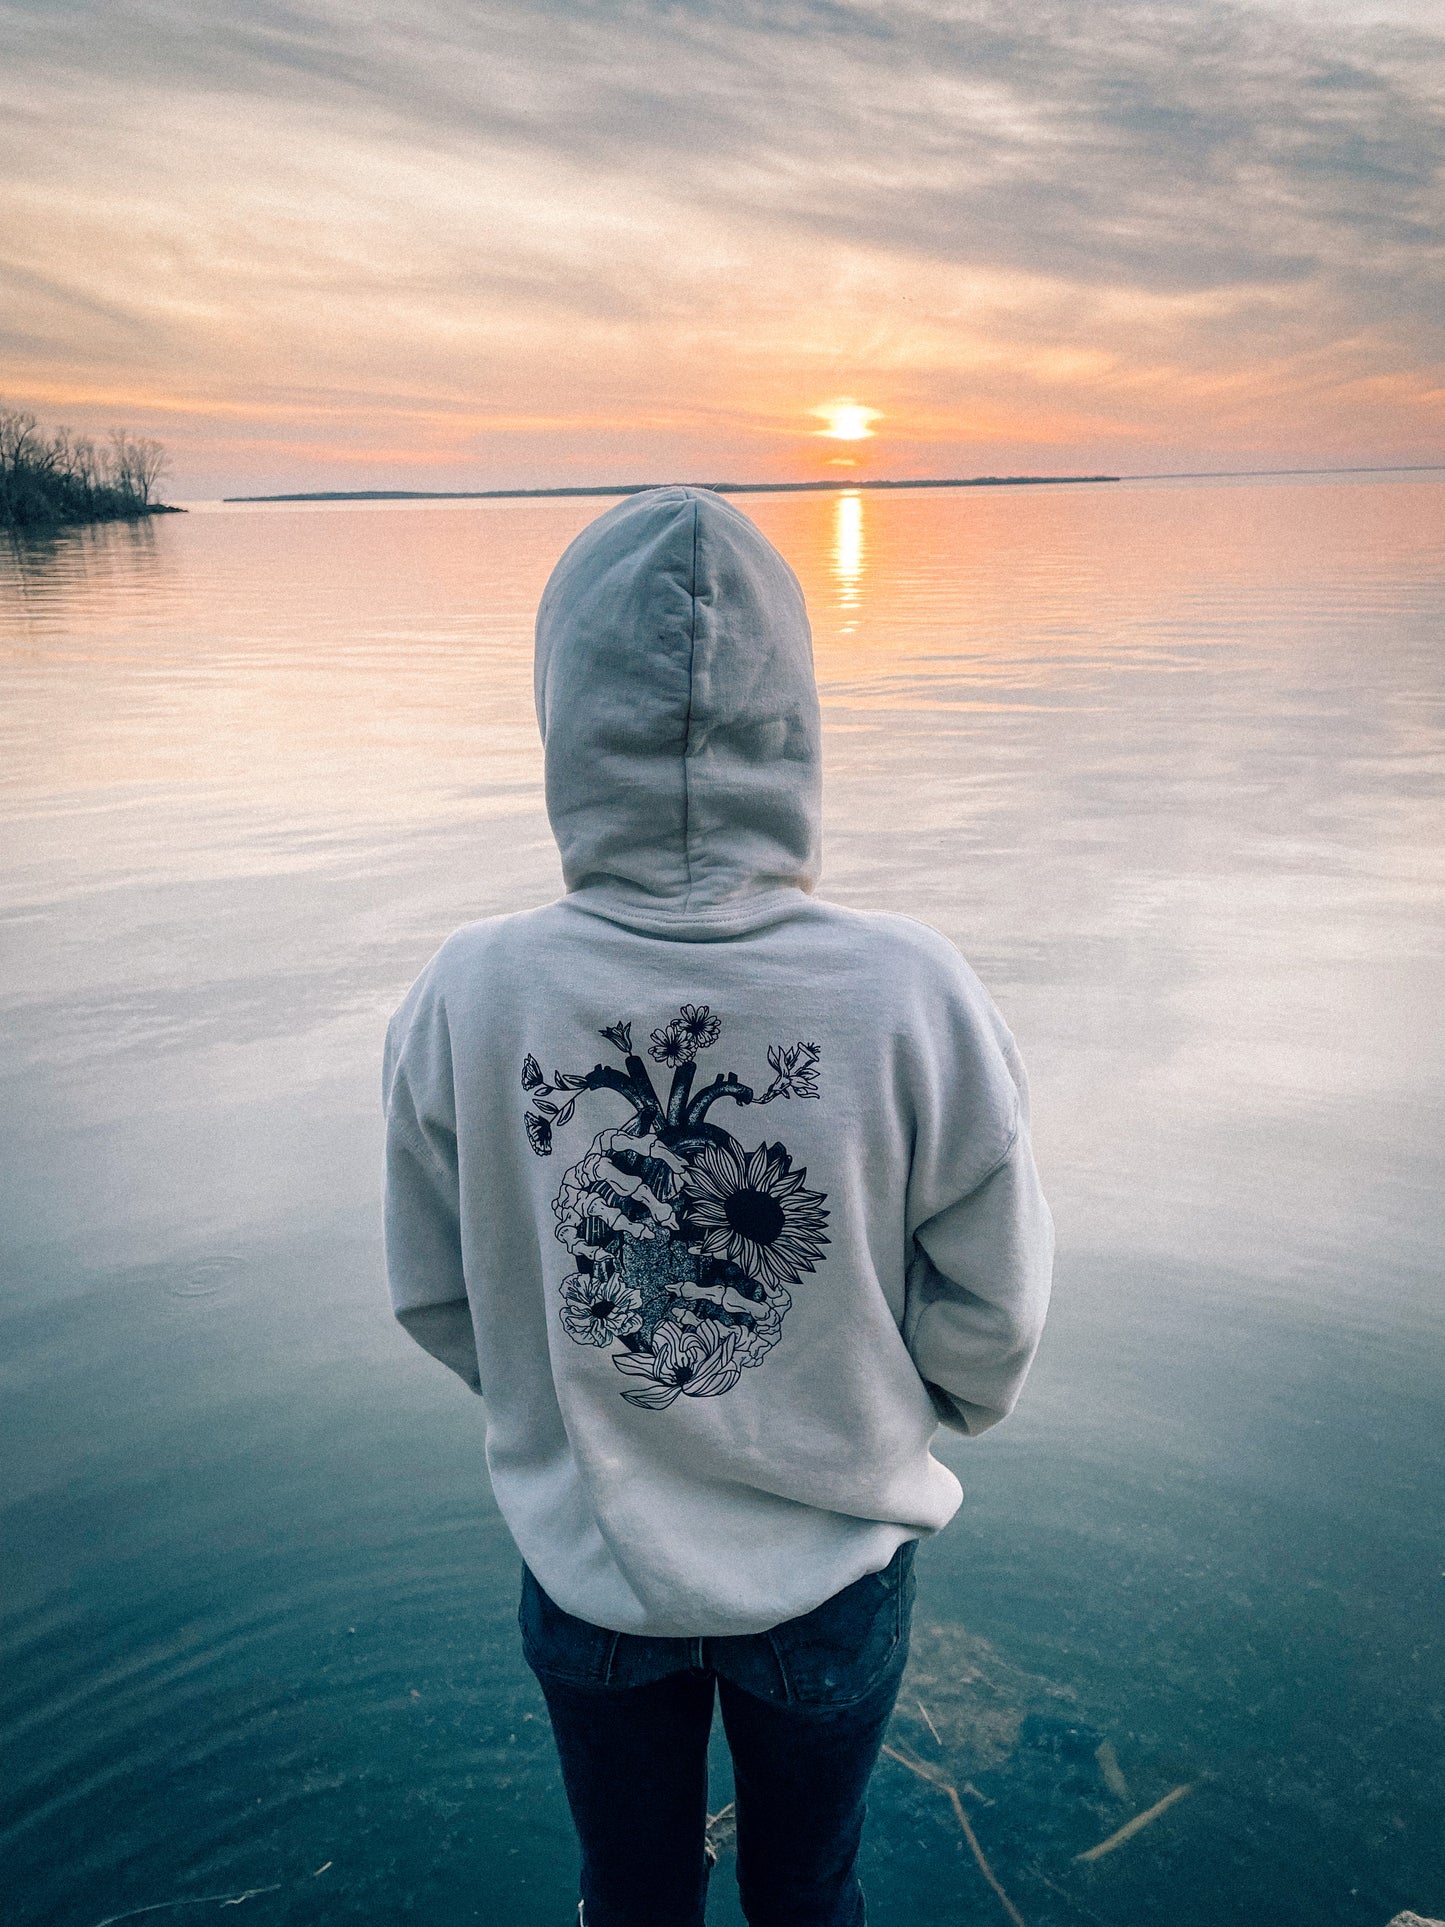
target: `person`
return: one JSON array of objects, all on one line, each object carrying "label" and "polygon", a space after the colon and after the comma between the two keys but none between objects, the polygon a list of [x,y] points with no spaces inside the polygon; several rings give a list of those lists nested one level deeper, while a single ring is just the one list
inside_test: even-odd
[{"label": "person", "polygon": [[1037,1347],[1049,1292],[1053,1233],[1031,1154],[1025,1076],[1008,1029],[954,946],[922,922],[819,902],[820,719],[803,594],[790,568],[749,519],[707,489],[670,486],[637,494],[586,527],[557,563],[536,618],[535,686],[549,812],[567,889],[556,903],[468,925],[443,944],[390,1023],[385,1057],[387,1258],[395,1314],[409,1335],[483,1396],[489,1476],[523,1561],[522,1646],[544,1692],[580,1844],[584,1927],[697,1927],[706,1902],[707,1744],[716,1700],[735,1765],[737,1881],[751,1927],[851,1927],[866,1916],[856,1870],[866,1790],[906,1659],[916,1543],[945,1525],[961,1500],[957,1479],[929,1450],[940,1423],[973,1437],[1011,1411]]}]

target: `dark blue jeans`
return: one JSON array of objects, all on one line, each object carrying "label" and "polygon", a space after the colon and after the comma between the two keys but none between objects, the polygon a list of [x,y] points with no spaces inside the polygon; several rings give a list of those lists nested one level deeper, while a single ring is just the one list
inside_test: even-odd
[{"label": "dark blue jeans", "polygon": [[581,1852],[584,1927],[702,1927],[706,1892],[707,1748],[716,1694],[734,1764],[739,1889],[749,1927],[857,1927],[866,1917],[855,1868],[865,1813],[865,1793],[906,1662],[916,1542],[909,1541],[882,1572],[867,1575],[814,1610],[757,1635],[685,1639],[642,1637],[605,1630],[563,1612],[525,1568],[520,1614],[524,1651],[546,1698]]}]

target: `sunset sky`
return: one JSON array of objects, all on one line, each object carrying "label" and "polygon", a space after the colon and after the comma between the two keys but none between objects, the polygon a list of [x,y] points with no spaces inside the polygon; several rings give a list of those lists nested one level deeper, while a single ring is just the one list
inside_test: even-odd
[{"label": "sunset sky", "polygon": [[1445,10],[1438,0],[1135,4],[1130,0],[696,0],[696,4],[289,0],[0,5],[0,398],[80,429],[127,425],[162,438],[174,455],[173,497],[292,488],[530,486],[565,482],[1184,469],[1445,460]]}]

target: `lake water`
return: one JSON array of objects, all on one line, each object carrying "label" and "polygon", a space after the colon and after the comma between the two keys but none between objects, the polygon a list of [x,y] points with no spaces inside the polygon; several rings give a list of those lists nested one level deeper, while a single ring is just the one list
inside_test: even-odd
[{"label": "lake water", "polygon": [[[1445,482],[1403,481],[754,498],[743,504],[797,566],[814,613],[827,736],[825,895],[923,915],[968,953],[1016,1030],[1034,1080],[1038,1151],[1060,1230],[1056,1308],[1034,1378],[1014,1419],[984,1440],[945,1446],[968,1492],[960,1519],[921,1553],[917,1670],[900,1705],[894,1748],[957,1786],[983,1853],[1027,1927],[1381,1927],[1399,1907],[1445,1914],[1442,1832],[1442,1296]],[[575,1917],[575,1856],[540,1704],[513,1634],[518,1563],[486,1491],[479,1407],[390,1324],[378,1255],[379,1051],[385,1016],[455,924],[556,893],[530,696],[530,615],[554,557],[600,503],[207,510],[0,551],[4,1159],[0,1170],[5,1576],[0,1698],[10,1754],[1,1827],[5,1923],[179,1922],[563,1925]],[[876,1775],[866,1874],[877,1927],[1005,1921],[944,1794],[890,1758]],[[1192,1790],[1107,1855],[1075,1859],[1178,1785]],[[740,1920],[725,1851],[710,1917]]]}]

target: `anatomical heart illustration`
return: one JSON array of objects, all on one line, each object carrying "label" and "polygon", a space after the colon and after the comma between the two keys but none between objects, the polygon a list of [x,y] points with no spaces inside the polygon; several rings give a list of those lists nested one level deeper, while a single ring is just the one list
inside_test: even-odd
[{"label": "anatomical heart illustration", "polygon": [[600,1032],[622,1064],[599,1064],[586,1073],[555,1071],[549,1083],[531,1053],[524,1060],[521,1082],[531,1104],[524,1122],[533,1151],[551,1156],[555,1136],[594,1093],[614,1093],[631,1112],[618,1126],[597,1131],[583,1157],[566,1171],[553,1203],[557,1236],[575,1264],[561,1286],[560,1320],[569,1337],[581,1345],[611,1348],[612,1363],[631,1383],[621,1393],[633,1405],[656,1411],[686,1397],[717,1397],[735,1386],[744,1370],[760,1366],[779,1339],[793,1285],[825,1259],[826,1193],[805,1189],[806,1169],[796,1168],[781,1142],[747,1147],[709,1116],[723,1099],[742,1110],[786,1099],[818,1099],[819,1049],[813,1042],[768,1047],[769,1084],[758,1094],[729,1070],[694,1092],[699,1054],[716,1046],[723,1026],[707,1005],[687,1005],[651,1035],[647,1054],[673,1075],[665,1101],[632,1043],[632,1025],[620,1021]]}]

